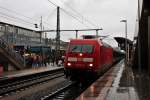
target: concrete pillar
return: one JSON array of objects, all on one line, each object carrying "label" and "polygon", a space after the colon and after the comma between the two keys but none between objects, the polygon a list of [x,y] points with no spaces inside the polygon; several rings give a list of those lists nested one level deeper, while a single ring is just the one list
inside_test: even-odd
[{"label": "concrete pillar", "polygon": [[148,60],[147,58],[148,62],[148,67],[149,73],[150,75],[150,16],[148,16]]}]

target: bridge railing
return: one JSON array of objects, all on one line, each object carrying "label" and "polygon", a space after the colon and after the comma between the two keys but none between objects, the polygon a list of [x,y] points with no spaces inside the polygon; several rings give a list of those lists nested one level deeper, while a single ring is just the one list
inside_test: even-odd
[{"label": "bridge railing", "polygon": [[0,48],[2,48],[7,54],[9,56],[16,60],[16,62],[22,64],[20,65],[24,65],[24,59],[20,54],[15,52],[16,51],[12,49],[14,48],[11,48],[7,42],[1,38],[0,39]]}]

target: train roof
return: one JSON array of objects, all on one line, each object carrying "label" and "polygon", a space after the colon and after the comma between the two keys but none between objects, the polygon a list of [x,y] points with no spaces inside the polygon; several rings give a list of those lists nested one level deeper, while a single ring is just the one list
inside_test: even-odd
[{"label": "train roof", "polygon": [[75,43],[94,43],[99,42],[100,44],[101,45],[105,47],[109,47],[112,48],[110,45],[105,42],[102,42],[100,38],[96,38],[94,39],[71,39],[70,42]]},{"label": "train roof", "polygon": [[108,47],[112,47],[110,45],[105,42],[102,42],[103,46]]},{"label": "train roof", "polygon": [[117,48],[113,48],[113,51],[121,54],[125,54],[125,51],[123,50],[121,50]]},{"label": "train roof", "polygon": [[102,46],[102,42],[98,39],[71,39],[70,42],[73,43],[97,43],[97,42],[101,44]]}]

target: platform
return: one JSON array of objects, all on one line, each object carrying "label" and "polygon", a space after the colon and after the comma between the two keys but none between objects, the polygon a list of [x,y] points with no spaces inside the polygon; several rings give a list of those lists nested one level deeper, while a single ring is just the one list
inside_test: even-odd
[{"label": "platform", "polygon": [[30,75],[34,74],[48,71],[55,70],[62,68],[63,67],[59,67],[55,65],[55,66],[48,65],[45,67],[46,66],[41,67],[31,68],[26,69],[17,71],[12,71],[4,72],[0,74],[0,80],[7,79],[8,78],[19,77],[23,76]]},{"label": "platform", "polygon": [[134,82],[135,82],[134,77],[134,75],[130,67],[125,67],[123,59],[122,61],[115,65],[101,77],[98,79],[87,89],[75,100],[140,100],[139,97],[139,95],[136,90],[136,86]]}]

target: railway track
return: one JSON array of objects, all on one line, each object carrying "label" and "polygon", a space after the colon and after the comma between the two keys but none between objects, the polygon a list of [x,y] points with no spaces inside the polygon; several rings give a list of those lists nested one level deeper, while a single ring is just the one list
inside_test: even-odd
[{"label": "railway track", "polygon": [[51,92],[43,97],[39,99],[42,100],[75,100],[75,98],[76,98],[86,89],[94,82],[92,81],[88,82],[85,84],[83,84],[75,82],[68,81],[64,86],[57,86],[61,88],[56,89],[52,92]]},{"label": "railway track", "polygon": [[40,99],[43,100],[50,100],[54,99],[55,95],[56,96],[60,99],[62,99],[64,96],[65,90],[66,92],[69,88],[70,89],[71,86],[75,84],[75,82],[74,82],[69,81],[65,83],[63,87],[61,86],[63,85],[58,86],[58,88],[52,92],[45,96]]},{"label": "railway track", "polygon": [[[89,78],[84,80],[83,82],[79,83],[74,83],[76,82],[71,83],[71,81],[69,84],[69,82],[64,86],[62,86],[54,91],[51,92],[47,95],[39,99],[42,100],[73,100],[75,99],[87,88],[94,82],[96,81],[94,80],[96,80],[104,74],[103,72],[102,75],[97,77],[94,78],[96,79],[91,78],[91,79]],[[89,79],[91,80],[88,80]]]},{"label": "railway track", "polygon": [[2,97],[6,95],[8,95],[15,92],[22,90],[24,90],[29,87],[35,86],[36,85],[41,84],[56,78],[62,77],[64,76],[63,71],[64,70],[60,70],[60,71],[55,72],[47,74],[48,73],[44,74],[34,77],[29,78],[29,77],[26,79],[22,79],[24,80],[17,81],[3,85],[0,86],[0,96]]},{"label": "railway track", "polygon": [[[88,83],[88,79],[85,83],[84,81],[84,85],[88,85],[84,87],[81,87],[78,83],[76,86],[76,83],[70,81],[64,78],[64,75],[63,70],[59,70],[52,73],[48,73],[40,75],[36,75],[36,76],[18,81],[17,81],[3,85],[0,86],[0,99],[7,98],[6,100],[10,100],[11,97],[17,98],[18,99],[13,99],[16,100],[33,100],[33,98],[36,100],[69,100],[73,100],[81,94],[94,80],[91,79],[90,83]],[[28,93],[25,91],[32,91],[33,89],[37,89],[33,92],[29,94],[25,94]],[[20,92],[18,96],[18,91]],[[46,88],[43,87],[47,86],[46,87]],[[19,96],[19,99],[17,97]],[[39,90],[38,88],[39,86]],[[37,90],[39,91],[36,91]],[[16,94],[16,97],[15,96]]]}]

